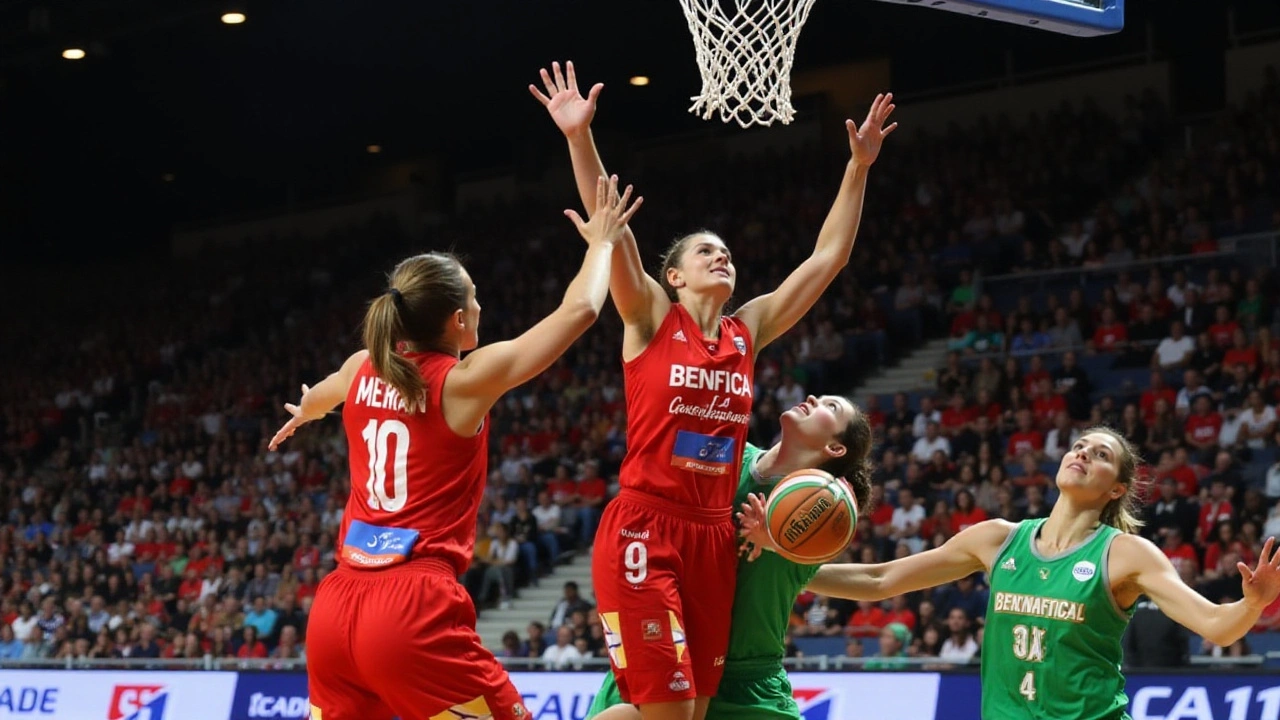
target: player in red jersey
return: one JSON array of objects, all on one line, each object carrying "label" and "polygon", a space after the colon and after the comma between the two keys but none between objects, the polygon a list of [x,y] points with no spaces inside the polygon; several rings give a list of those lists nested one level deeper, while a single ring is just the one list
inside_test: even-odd
[{"label": "player in red jersey", "polygon": [[[304,392],[300,404],[284,406],[293,416],[271,441],[272,450],[304,423],[321,418],[341,403],[349,448],[351,487],[338,539],[339,567],[323,580],[316,595],[307,632],[308,673],[313,720],[467,718],[524,719],[529,714],[503,668],[478,639],[474,606],[457,578],[468,566],[475,542],[475,520],[487,473],[488,411],[501,395],[545,370],[595,321],[607,295],[612,249],[641,200],[627,206],[631,188],[619,199],[616,184],[600,178],[594,214],[586,224],[575,212],[566,211],[589,244],[583,263],[556,310],[520,337],[477,349],[480,308],[471,278],[454,257],[434,252],[402,261],[389,277],[389,289],[370,304],[364,323],[365,350],[353,354],[336,373]],[[460,361],[460,352],[475,350]]]},{"label": "player in red jersey", "polygon": [[[730,317],[721,314],[735,287],[736,273],[727,245],[712,232],[700,232],[678,239],[665,255],[658,280],[645,274],[634,237],[628,228],[614,253],[610,292],[624,322],[623,358],[628,418],[627,451],[620,473],[621,494],[606,508],[597,532],[592,566],[596,598],[621,696],[631,705],[617,705],[598,716],[601,720],[640,716],[647,720],[700,720],[719,685],[727,645],[736,569],[736,541],[731,511],[752,404],[754,362],[759,350],[786,332],[810,308],[848,262],[860,219],[868,168],[875,161],[884,138],[897,126],[885,122],[894,108],[891,95],[879,95],[861,127],[846,120],[851,156],[836,200],[822,228],[813,253],[774,291],[751,300]],[[601,85],[595,85],[585,99],[578,90],[572,62],[563,75],[558,63],[541,73],[546,93],[531,85],[529,90],[546,108],[567,139],[582,203],[593,207],[598,190],[589,180],[604,172],[589,129]]]}]

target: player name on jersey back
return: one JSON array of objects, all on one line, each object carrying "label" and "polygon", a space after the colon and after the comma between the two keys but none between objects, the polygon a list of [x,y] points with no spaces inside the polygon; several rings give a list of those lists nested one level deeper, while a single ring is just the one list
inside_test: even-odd
[{"label": "player name on jersey back", "polygon": [[374,408],[402,412],[406,411],[406,405],[396,389],[375,376],[360,377],[355,400],[356,404]]}]

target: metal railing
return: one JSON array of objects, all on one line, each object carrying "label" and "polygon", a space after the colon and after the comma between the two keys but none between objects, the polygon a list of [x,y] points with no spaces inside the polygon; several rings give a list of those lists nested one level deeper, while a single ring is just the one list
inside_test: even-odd
[{"label": "metal railing", "polygon": [[305,672],[306,659],[247,659],[216,657],[209,654],[197,658],[44,658],[0,660],[0,669],[124,670],[144,671],[149,670],[188,671],[282,671]]}]

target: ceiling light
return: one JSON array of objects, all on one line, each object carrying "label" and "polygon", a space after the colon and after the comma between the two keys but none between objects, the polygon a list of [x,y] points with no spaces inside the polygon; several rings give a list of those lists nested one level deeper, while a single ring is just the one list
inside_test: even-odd
[{"label": "ceiling light", "polygon": [[62,58],[69,60],[78,60],[83,59],[86,55],[85,51],[80,48],[69,48],[62,51]]},{"label": "ceiling light", "polygon": [[649,85],[650,81],[649,77],[642,75],[638,75],[630,78],[629,82],[631,85],[640,87]]},{"label": "ceiling light", "polygon": [[221,20],[224,24],[233,25],[243,24],[246,20],[245,14],[241,12],[226,12],[221,16]]},{"label": "ceiling light", "polygon": [[377,144],[370,144],[366,146],[366,151],[370,154],[377,154],[382,151],[382,147]]}]

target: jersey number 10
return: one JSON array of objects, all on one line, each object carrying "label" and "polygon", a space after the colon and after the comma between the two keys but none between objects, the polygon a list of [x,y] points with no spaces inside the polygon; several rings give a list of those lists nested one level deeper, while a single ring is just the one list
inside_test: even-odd
[{"label": "jersey number 10", "polygon": [[[407,464],[409,445],[409,432],[407,426],[399,420],[387,420],[380,423],[376,420],[370,420],[360,435],[365,441],[369,459],[367,488],[367,503],[370,508],[391,513],[401,510],[407,502]],[[388,496],[386,479],[389,459],[393,483],[392,492]],[[394,458],[388,458],[388,439],[394,437]]]}]

